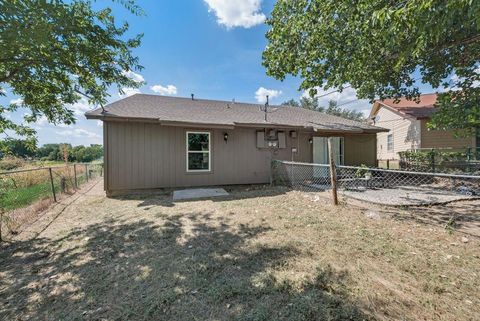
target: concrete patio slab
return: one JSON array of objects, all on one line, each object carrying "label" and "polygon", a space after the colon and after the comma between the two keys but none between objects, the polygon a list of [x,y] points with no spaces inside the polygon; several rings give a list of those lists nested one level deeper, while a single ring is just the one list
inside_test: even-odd
[{"label": "concrete patio slab", "polygon": [[176,190],[173,194],[173,201],[184,200],[197,199],[214,197],[227,196],[230,194],[222,188],[191,188],[193,189]]}]

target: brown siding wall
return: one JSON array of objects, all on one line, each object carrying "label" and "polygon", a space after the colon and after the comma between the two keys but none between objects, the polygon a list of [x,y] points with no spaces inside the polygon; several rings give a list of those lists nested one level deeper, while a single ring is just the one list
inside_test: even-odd
[{"label": "brown siding wall", "polygon": [[475,137],[459,138],[455,137],[452,131],[436,130],[428,130],[427,125],[427,120],[421,120],[421,148],[461,148],[475,147]]},{"label": "brown siding wall", "polygon": [[363,135],[357,135],[345,136],[345,140],[344,153],[345,154],[344,161],[345,165],[355,166],[356,165],[364,164],[368,166],[376,166],[376,134]]},{"label": "brown siding wall", "polygon": [[[308,133],[298,133],[298,138],[292,139],[289,134],[289,130],[285,130],[286,138],[286,148],[273,151],[256,148],[256,131],[260,129],[238,128],[233,130],[221,129],[190,129],[194,131],[207,130],[211,132],[211,165],[212,171],[207,173],[186,173],[186,149],[185,138],[188,128],[165,126],[157,124],[126,122],[109,122],[105,124],[106,176],[106,187],[108,191],[173,187],[267,183],[269,179],[270,159],[292,160],[302,162],[312,162],[312,145],[308,142],[312,135]],[[350,164],[364,164],[375,165],[375,135],[369,135],[364,137],[345,137],[345,163]],[[292,156],[291,147],[297,147],[298,153]],[[224,133],[228,133],[228,141],[224,142]]]}]

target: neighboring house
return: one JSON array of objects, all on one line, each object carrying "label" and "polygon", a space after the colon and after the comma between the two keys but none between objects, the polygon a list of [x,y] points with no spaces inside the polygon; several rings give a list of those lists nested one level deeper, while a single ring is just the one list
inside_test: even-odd
[{"label": "neighboring house", "polygon": [[283,106],[269,106],[221,101],[160,96],[156,95],[136,94],[85,114],[87,118],[102,120],[104,133],[105,188],[109,195],[118,191],[155,188],[269,183],[271,160],[275,159],[305,162],[327,163],[326,136],[333,136],[337,162],[349,165],[376,165],[376,134],[384,129],[358,122],[297,107]]},{"label": "neighboring house", "polygon": [[453,131],[435,130],[428,130],[427,125],[431,115],[436,111],[434,105],[437,99],[437,94],[425,94],[420,96],[419,103],[403,98],[397,103],[392,99],[388,99],[380,101],[376,101],[373,105],[370,115],[373,124],[389,130],[388,132],[381,132],[377,134],[377,160],[386,160],[399,159],[398,153],[403,151],[423,148],[460,149],[476,147],[478,143],[476,137],[461,138],[455,137]]}]

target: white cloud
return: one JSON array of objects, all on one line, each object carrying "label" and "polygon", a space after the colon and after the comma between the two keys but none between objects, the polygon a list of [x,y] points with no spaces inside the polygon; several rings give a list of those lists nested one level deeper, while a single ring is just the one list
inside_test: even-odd
[{"label": "white cloud", "polygon": [[98,119],[96,123],[98,127],[103,127],[103,122],[99,120]]},{"label": "white cloud", "polygon": [[40,126],[42,126],[48,124],[48,120],[46,116],[42,115],[41,117],[37,119],[36,124]]},{"label": "white cloud", "polygon": [[161,85],[155,85],[150,87],[151,90],[162,95],[176,95],[177,93],[177,87],[173,85],[168,85],[165,87]]},{"label": "white cloud", "polygon": [[138,83],[143,82],[145,81],[144,77],[140,74],[134,72],[130,70],[128,71],[122,71],[122,74],[126,76],[134,81]]},{"label": "white cloud", "polygon": [[[465,80],[465,78],[461,77],[459,77],[456,73],[452,73],[454,74],[450,77],[450,83],[451,85],[445,89],[447,91],[452,90],[456,90],[460,89],[460,88],[456,86],[458,82],[461,82]],[[479,87],[480,87],[480,80],[476,80],[472,82],[472,87],[476,88]],[[480,67],[477,67],[474,71],[477,75],[478,77],[480,74]]]},{"label": "white cloud", "polygon": [[271,99],[276,98],[282,94],[282,91],[279,90],[267,89],[263,87],[259,87],[257,91],[255,93],[255,99],[260,103],[266,103],[266,96],[268,95],[270,100]]},{"label": "white cloud", "polygon": [[70,128],[72,127],[71,123],[70,125],[61,123],[54,126],[57,126],[55,127],[66,128]]},{"label": "white cloud", "polygon": [[[316,87],[317,91],[316,97],[319,97],[319,106],[327,107],[330,100],[336,101],[338,105],[342,105],[340,107],[351,110],[355,110],[363,112],[365,114],[368,109],[367,115],[369,114],[371,105],[368,99],[357,99],[357,94],[355,89],[351,87],[346,88],[341,92],[335,91],[335,88],[331,88],[327,90],[321,89],[323,88]],[[302,97],[310,97],[308,89],[302,95]]]},{"label": "white cloud", "polygon": [[228,28],[241,27],[248,28],[263,23],[267,17],[261,11],[261,4],[262,0],[203,0],[207,3],[209,10],[214,12],[217,18],[218,23],[227,27]]},{"label": "white cloud", "polygon": [[131,96],[135,94],[138,94],[142,92],[137,88],[133,88],[125,87],[126,88],[122,88],[123,94],[119,92],[119,94],[118,92],[120,98],[125,98]]},{"label": "white cloud", "polygon": [[371,110],[372,109],[361,109],[363,110],[359,110],[362,112],[364,117],[367,118],[369,117]]},{"label": "white cloud", "polygon": [[18,106],[23,104],[23,100],[22,98],[19,98],[15,99],[10,100],[10,102],[8,103],[13,104],[18,105]]},{"label": "white cloud", "polygon": [[101,138],[101,136],[96,133],[83,129],[79,128],[75,128],[77,129],[71,130],[58,131],[56,132],[58,135],[65,136],[70,136],[80,138],[92,138],[90,139],[97,138]]},{"label": "white cloud", "polygon": [[86,99],[82,99],[77,102],[71,105],[67,106],[67,108],[72,109],[77,116],[82,116],[84,113],[93,109],[92,106],[89,105]]},{"label": "white cloud", "polygon": [[[131,96],[135,94],[141,93],[141,91],[137,88],[124,87],[122,88],[123,94],[119,92],[118,94],[120,98],[125,98]],[[138,83],[144,82],[145,80],[143,76],[130,70],[128,71],[122,71],[122,74],[128,77],[134,81]]]}]

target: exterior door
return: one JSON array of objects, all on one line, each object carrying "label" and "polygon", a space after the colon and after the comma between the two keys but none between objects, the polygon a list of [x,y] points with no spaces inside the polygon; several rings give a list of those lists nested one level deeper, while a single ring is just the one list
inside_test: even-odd
[{"label": "exterior door", "polygon": [[[313,137],[313,163],[318,164],[329,164],[328,155],[328,137]],[[335,163],[338,165],[343,165],[343,150],[344,142],[343,137],[332,137],[333,148]],[[329,167],[314,167],[314,177],[329,177]]]}]

